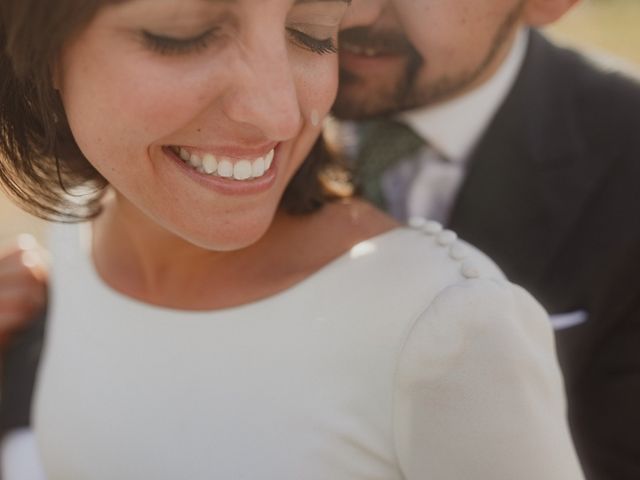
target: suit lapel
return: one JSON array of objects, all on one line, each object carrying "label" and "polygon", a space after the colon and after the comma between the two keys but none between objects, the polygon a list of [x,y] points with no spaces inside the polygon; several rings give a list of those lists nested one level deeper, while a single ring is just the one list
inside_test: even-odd
[{"label": "suit lapel", "polygon": [[465,239],[482,249],[494,259],[512,280],[535,290],[535,285],[541,280],[570,233],[572,226],[582,212],[588,197],[602,172],[601,162],[588,162],[588,152],[576,124],[571,72],[566,65],[566,53],[550,44],[538,32],[532,32],[525,62],[514,87],[472,156],[467,177],[457,198],[450,220],[451,226]]}]

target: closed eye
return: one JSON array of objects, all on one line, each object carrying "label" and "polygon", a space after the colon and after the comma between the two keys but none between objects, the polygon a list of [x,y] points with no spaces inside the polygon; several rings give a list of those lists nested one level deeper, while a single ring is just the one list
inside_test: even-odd
[{"label": "closed eye", "polygon": [[185,38],[172,37],[153,33],[148,31],[143,31],[142,33],[146,46],[155,52],[164,55],[175,55],[193,53],[206,49],[209,45],[211,41],[215,39],[220,29],[217,27],[213,27],[196,36]]},{"label": "closed eye", "polygon": [[337,48],[336,43],[333,38],[319,39],[293,28],[287,28],[287,32],[293,39],[297,43],[303,47],[317,54],[326,54],[337,53]]}]

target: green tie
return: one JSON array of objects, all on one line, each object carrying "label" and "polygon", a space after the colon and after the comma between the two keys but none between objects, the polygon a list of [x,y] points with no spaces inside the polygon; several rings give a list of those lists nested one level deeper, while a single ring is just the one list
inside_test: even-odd
[{"label": "green tie", "polygon": [[386,206],[381,184],[381,179],[384,172],[400,160],[416,152],[425,145],[425,141],[420,137],[406,124],[391,120],[375,120],[364,122],[361,126],[360,148],[356,161],[356,169],[354,177],[356,187],[362,196],[383,210]]}]

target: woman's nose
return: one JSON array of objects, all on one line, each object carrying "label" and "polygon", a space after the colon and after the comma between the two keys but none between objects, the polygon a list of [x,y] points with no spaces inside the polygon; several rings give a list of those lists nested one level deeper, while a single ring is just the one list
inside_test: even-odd
[{"label": "woman's nose", "polygon": [[290,62],[286,45],[277,48],[272,46],[249,53],[239,68],[233,85],[225,100],[225,113],[232,121],[246,125],[250,128],[258,129],[263,136],[274,141],[283,141],[293,138],[302,127],[302,118],[293,67]]}]

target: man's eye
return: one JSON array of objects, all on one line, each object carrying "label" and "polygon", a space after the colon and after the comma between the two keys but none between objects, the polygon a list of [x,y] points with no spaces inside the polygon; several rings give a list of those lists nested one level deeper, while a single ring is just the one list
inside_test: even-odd
[{"label": "man's eye", "polygon": [[206,49],[215,38],[218,33],[219,29],[214,27],[196,36],[187,38],[179,38],[155,34],[148,31],[142,31],[145,45],[153,51],[163,55],[176,55],[194,53]]},{"label": "man's eye", "polygon": [[293,40],[304,48],[318,54],[326,54],[337,53],[336,43],[333,38],[319,39],[292,28],[287,28],[287,32]]}]

